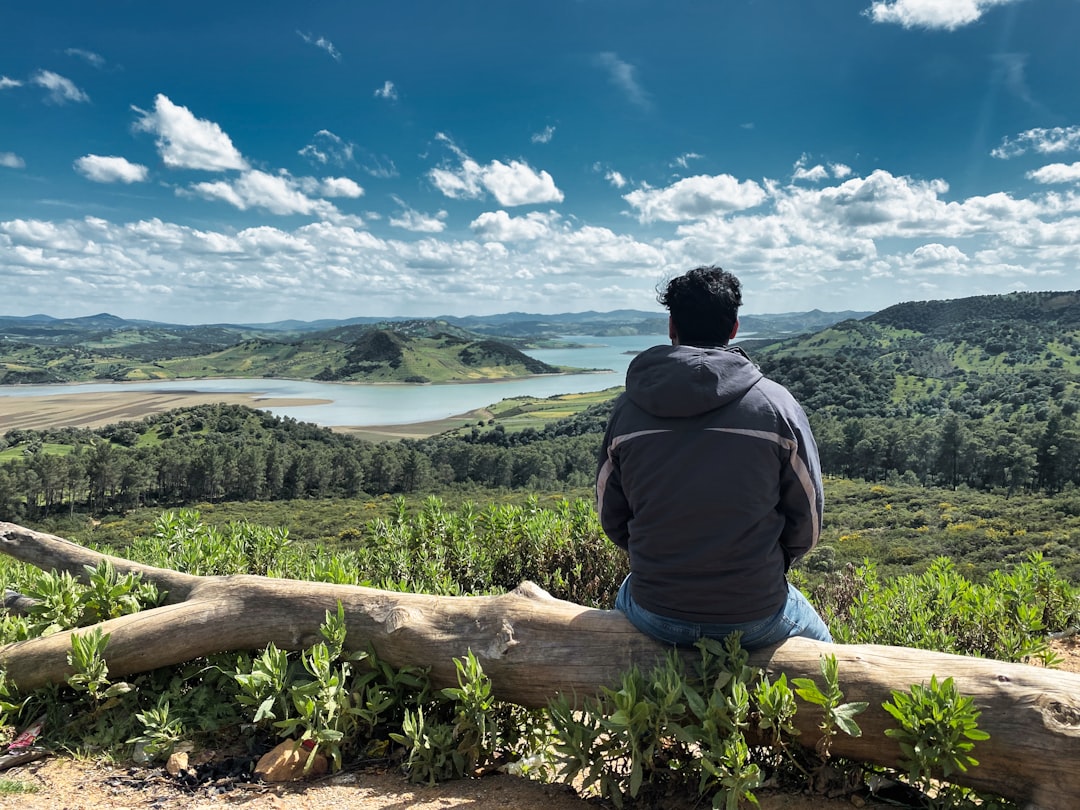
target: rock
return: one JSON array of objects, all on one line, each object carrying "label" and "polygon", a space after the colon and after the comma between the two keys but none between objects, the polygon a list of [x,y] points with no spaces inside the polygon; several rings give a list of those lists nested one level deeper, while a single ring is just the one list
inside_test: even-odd
[{"label": "rock", "polygon": [[176,777],[182,772],[188,769],[189,765],[189,755],[185,752],[172,753],[168,759],[165,766],[166,770],[171,776]]},{"label": "rock", "polygon": [[260,758],[254,770],[255,775],[267,782],[282,782],[298,780],[303,778],[325,774],[329,768],[327,760],[322,754],[315,754],[311,768],[305,773],[305,766],[311,754],[312,744],[308,741],[285,740]]}]

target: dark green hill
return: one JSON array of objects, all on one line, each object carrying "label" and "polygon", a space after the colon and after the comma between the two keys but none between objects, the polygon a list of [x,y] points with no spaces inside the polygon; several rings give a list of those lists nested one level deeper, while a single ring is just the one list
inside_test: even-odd
[{"label": "dark green hill", "polygon": [[394,329],[376,328],[362,332],[341,355],[340,360],[333,358],[313,378],[326,381],[362,381],[441,382],[455,380],[494,379],[536,374],[558,373],[560,369],[538,361],[508,345],[494,340],[469,338],[463,330],[451,328],[449,333],[416,325],[401,332],[394,323]]},{"label": "dark green hill", "polygon": [[424,383],[511,378],[535,374],[557,373],[563,370],[540,362],[505,344],[440,321],[408,321],[370,325],[350,325],[293,339],[285,335],[250,337],[218,327],[193,327],[177,333],[163,327],[127,328],[104,336],[95,329],[75,345],[0,339],[0,383],[55,383],[100,380],[139,380],[226,377],[272,377],[331,381]]},{"label": "dark green hill", "polygon": [[1026,293],[899,304],[864,319],[841,322],[813,334],[782,341],[746,343],[764,370],[786,385],[809,410],[841,416],[928,416],[950,411],[977,417],[1008,416],[1020,410],[1044,410],[1050,403],[1068,410],[1080,407],[1080,292]]},{"label": "dark green hill", "polygon": [[935,333],[952,334],[958,330],[978,332],[983,324],[1019,322],[1045,326],[1056,325],[1071,328],[1080,327],[1080,292],[1037,292],[1033,293],[1017,293],[995,296],[978,296],[952,300],[912,302],[895,305],[869,316],[865,321],[930,334]]}]

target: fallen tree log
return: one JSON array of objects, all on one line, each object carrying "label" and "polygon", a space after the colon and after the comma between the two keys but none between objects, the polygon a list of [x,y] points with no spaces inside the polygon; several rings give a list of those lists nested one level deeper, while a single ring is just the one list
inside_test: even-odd
[{"label": "fallen tree log", "polygon": [[[317,643],[326,612],[344,606],[350,649],[373,648],[381,659],[394,666],[428,666],[432,682],[439,687],[457,685],[454,660],[473,650],[500,699],[531,707],[544,707],[555,695],[592,695],[634,664],[646,670],[665,656],[666,648],[639,633],[618,612],[593,609],[555,599],[528,582],[509,594],[480,597],[442,597],[256,576],[203,577],[146,566],[95,552],[66,540],[9,523],[0,523],[0,552],[37,567],[86,579],[86,568],[108,559],[120,573],[135,572],[168,593],[162,606],[94,625],[111,636],[105,654],[111,676],[124,676],[224,651],[261,649],[271,642],[283,649],[299,650]],[[836,655],[845,700],[869,702],[870,708],[857,718],[863,732],[858,739],[841,734],[832,741],[833,755],[897,768],[899,747],[883,733],[896,723],[881,707],[893,691],[951,676],[961,694],[972,696],[981,712],[979,726],[991,735],[973,751],[981,764],[955,776],[955,783],[1049,810],[1075,807],[1080,795],[1080,675],[1024,665],[911,649],[869,645],[834,645],[794,638],[775,647],[752,654],[751,663],[774,675],[820,679],[820,656]],[[22,691],[65,680],[73,673],[66,661],[73,633],[86,632],[86,627],[0,647],[0,666]],[[820,710],[802,703],[794,720],[805,745],[819,737]]]}]

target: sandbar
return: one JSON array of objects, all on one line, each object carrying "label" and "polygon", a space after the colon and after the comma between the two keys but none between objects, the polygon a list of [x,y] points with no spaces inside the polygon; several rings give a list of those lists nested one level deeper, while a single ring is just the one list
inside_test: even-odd
[{"label": "sandbar", "polygon": [[204,404],[222,403],[243,405],[258,409],[326,404],[333,400],[313,398],[274,398],[236,392],[179,392],[157,393],[116,391],[112,392],[63,394],[42,396],[19,397],[7,395],[0,388],[0,434],[16,429],[42,430],[63,427],[96,428],[122,421],[136,421],[173,409]]}]

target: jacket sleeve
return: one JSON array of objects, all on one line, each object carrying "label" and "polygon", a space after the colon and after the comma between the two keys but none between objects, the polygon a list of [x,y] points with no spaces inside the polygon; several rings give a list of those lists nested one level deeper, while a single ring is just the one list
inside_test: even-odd
[{"label": "jacket sleeve", "polygon": [[793,411],[788,417],[795,445],[781,470],[780,493],[780,510],[786,519],[780,540],[788,567],[816,546],[820,538],[824,500],[819,457],[816,444],[804,412],[796,403]]},{"label": "jacket sleeve", "polygon": [[604,532],[616,545],[624,549],[628,548],[629,533],[628,526],[632,514],[628,500],[623,490],[614,439],[614,413],[606,431],[599,456],[596,483],[597,512]]}]

